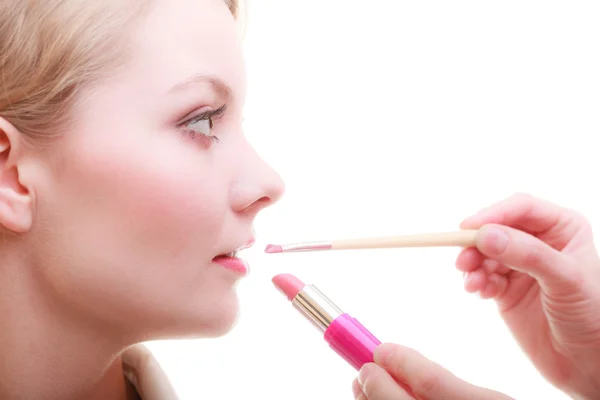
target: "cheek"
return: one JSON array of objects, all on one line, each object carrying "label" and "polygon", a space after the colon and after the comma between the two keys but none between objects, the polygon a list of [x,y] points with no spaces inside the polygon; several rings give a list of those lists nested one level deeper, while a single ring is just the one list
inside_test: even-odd
[{"label": "cheek", "polygon": [[[135,320],[141,325],[170,318],[185,318],[188,313],[201,322],[198,310],[206,310],[199,306],[211,301],[212,297],[221,302],[224,295],[231,296],[231,284],[219,275],[222,271],[211,267],[211,260],[221,248],[225,224],[229,212],[227,175],[216,170],[205,153],[184,150],[183,144],[167,142],[156,151],[101,147],[66,160],[59,174],[48,178],[39,195],[40,216],[36,230],[40,262],[44,266],[42,276],[64,302],[75,304],[87,313],[123,326]],[[192,311],[181,306],[182,299],[193,305]],[[105,295],[108,287],[111,296]]]},{"label": "cheek", "polygon": [[104,187],[110,194],[110,201],[113,206],[111,211],[128,219],[143,232],[155,232],[161,235],[189,235],[198,239],[198,236],[209,236],[219,230],[220,221],[225,210],[225,200],[220,183],[208,174],[204,174],[197,170],[193,171],[176,168],[167,168],[156,165],[146,165],[139,163],[130,166],[130,172],[105,170],[98,178],[98,187]]},{"label": "cheek", "polygon": [[200,256],[212,254],[215,243],[218,239],[227,210],[227,178],[212,171],[210,161],[199,152],[185,151],[184,143],[166,141],[159,146],[140,148],[130,147],[95,146],[92,151],[80,152],[63,172],[60,197],[55,200],[62,203],[64,211],[70,214],[66,218],[84,231],[78,234],[95,236],[108,252],[118,252],[133,258],[138,254],[152,256],[163,262],[174,262],[169,256],[186,257],[196,259]]}]

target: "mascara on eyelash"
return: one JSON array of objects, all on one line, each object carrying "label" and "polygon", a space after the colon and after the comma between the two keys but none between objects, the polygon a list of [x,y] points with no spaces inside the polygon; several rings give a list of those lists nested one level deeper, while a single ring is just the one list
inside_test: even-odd
[{"label": "mascara on eyelash", "polygon": [[[211,118],[219,117],[223,115],[227,109],[227,105],[224,105],[215,110],[209,110],[201,113],[192,118],[188,121],[186,122],[187,124]],[[211,129],[212,127],[212,121],[211,123]]]}]

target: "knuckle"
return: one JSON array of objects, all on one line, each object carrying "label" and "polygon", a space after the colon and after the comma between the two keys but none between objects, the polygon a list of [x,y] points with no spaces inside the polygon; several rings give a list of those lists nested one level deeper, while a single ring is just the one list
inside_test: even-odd
[{"label": "knuckle", "polygon": [[488,215],[495,215],[498,219],[502,220],[507,214],[511,214],[518,210],[526,209],[527,210],[533,207],[538,200],[535,197],[528,193],[522,192],[517,192],[510,195],[488,207],[481,210],[480,213],[484,213]]},{"label": "knuckle", "polygon": [[530,193],[524,192],[515,192],[512,196],[512,198],[525,200],[529,200],[533,198],[533,197]]},{"label": "knuckle", "polygon": [[524,261],[526,265],[533,266],[541,266],[546,264],[546,252],[542,249],[540,245],[532,245],[528,250],[524,257]]},{"label": "knuckle", "polygon": [[583,272],[580,268],[574,268],[571,273],[570,272],[565,280],[567,285],[568,285],[572,288],[576,289],[577,292],[583,291],[589,282],[588,278]]},{"label": "knuckle", "polygon": [[407,367],[407,380],[412,389],[417,395],[427,398],[434,396],[438,393],[443,383],[443,371],[440,366],[428,360],[420,353],[411,348],[406,356],[409,364]]},{"label": "knuckle", "polygon": [[582,213],[577,210],[571,208],[567,208],[566,211],[570,214],[570,218],[573,219],[580,221],[586,220],[586,219]]},{"label": "knuckle", "polygon": [[526,205],[530,205],[536,202],[537,200],[534,196],[529,193],[523,192],[517,192],[510,197],[509,202],[510,203],[515,204]]},{"label": "knuckle", "polygon": [[367,398],[375,400],[379,398],[380,384],[379,386],[377,378],[371,377],[370,376],[363,384],[362,389],[363,393]]},{"label": "knuckle", "polygon": [[389,343],[386,343],[381,346],[380,350],[382,355],[380,359],[380,366],[396,379],[400,379],[403,378],[403,373],[405,365],[407,350],[398,345]]},{"label": "knuckle", "polygon": [[378,394],[381,389],[380,376],[375,369],[372,369],[362,383],[362,392],[369,398],[377,399]]},{"label": "knuckle", "polygon": [[442,384],[440,376],[434,372],[430,370],[422,370],[418,375],[414,377],[412,384],[412,388],[415,393],[420,396],[426,397],[434,395],[438,392]]},{"label": "knuckle", "polygon": [[590,232],[591,230],[591,225],[589,221],[585,215],[579,211],[571,209],[567,209],[567,210],[569,217],[568,219],[575,225],[579,227],[583,230],[587,231],[586,233]]},{"label": "knuckle", "polygon": [[399,346],[393,346],[389,348],[389,353],[387,357],[387,363],[390,368],[390,372],[396,377],[400,377],[404,374],[402,372],[404,369],[404,360],[406,356],[402,350]]},{"label": "knuckle", "polygon": [[559,278],[560,284],[556,284],[557,287],[561,287],[568,292],[575,292],[580,293],[586,286],[589,281],[589,278],[578,262],[565,259],[563,265],[556,271]]}]

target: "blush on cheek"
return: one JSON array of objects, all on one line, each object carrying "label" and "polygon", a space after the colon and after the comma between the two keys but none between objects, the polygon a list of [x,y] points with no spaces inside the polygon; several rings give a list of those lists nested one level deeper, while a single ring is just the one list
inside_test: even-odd
[{"label": "blush on cheek", "polygon": [[134,175],[125,180],[122,174],[118,180],[111,182],[118,184],[113,193],[116,211],[129,220],[130,228],[136,232],[131,232],[144,242],[181,251],[189,241],[195,242],[195,249],[208,244],[218,236],[223,218],[225,199],[219,196],[218,185],[209,177],[180,172],[176,175],[163,170],[146,175]]},{"label": "blush on cheek", "polygon": [[176,140],[164,140],[164,143],[148,144],[148,148],[136,147],[108,147],[96,149],[91,157],[79,159],[77,170],[71,170],[68,177],[80,200],[103,199],[89,204],[98,209],[89,208],[88,212],[98,212],[106,221],[102,221],[102,225],[114,226],[119,232],[119,236],[129,244],[147,252],[151,249],[156,252],[163,250],[197,256],[202,247],[211,253],[218,238],[227,208],[226,178],[211,170],[211,165],[200,152],[190,150],[189,146]]}]

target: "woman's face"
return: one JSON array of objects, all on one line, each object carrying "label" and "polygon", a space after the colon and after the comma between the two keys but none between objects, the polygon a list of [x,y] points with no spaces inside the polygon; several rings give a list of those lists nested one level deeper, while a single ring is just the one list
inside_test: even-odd
[{"label": "woman's face", "polygon": [[234,251],[253,239],[253,221],[258,212],[278,199],[283,191],[283,182],[257,155],[244,137],[241,126],[246,85],[238,29],[223,0],[159,0],[131,39],[132,62],[82,95],[75,121],[57,145],[57,153],[47,158],[34,186],[37,200],[36,219],[31,235],[36,244],[37,277],[54,301],[82,321],[114,327],[124,334],[149,334],[147,338],[171,336],[221,335],[231,328],[237,313],[237,298],[233,286],[244,274],[213,261],[216,256]]}]

